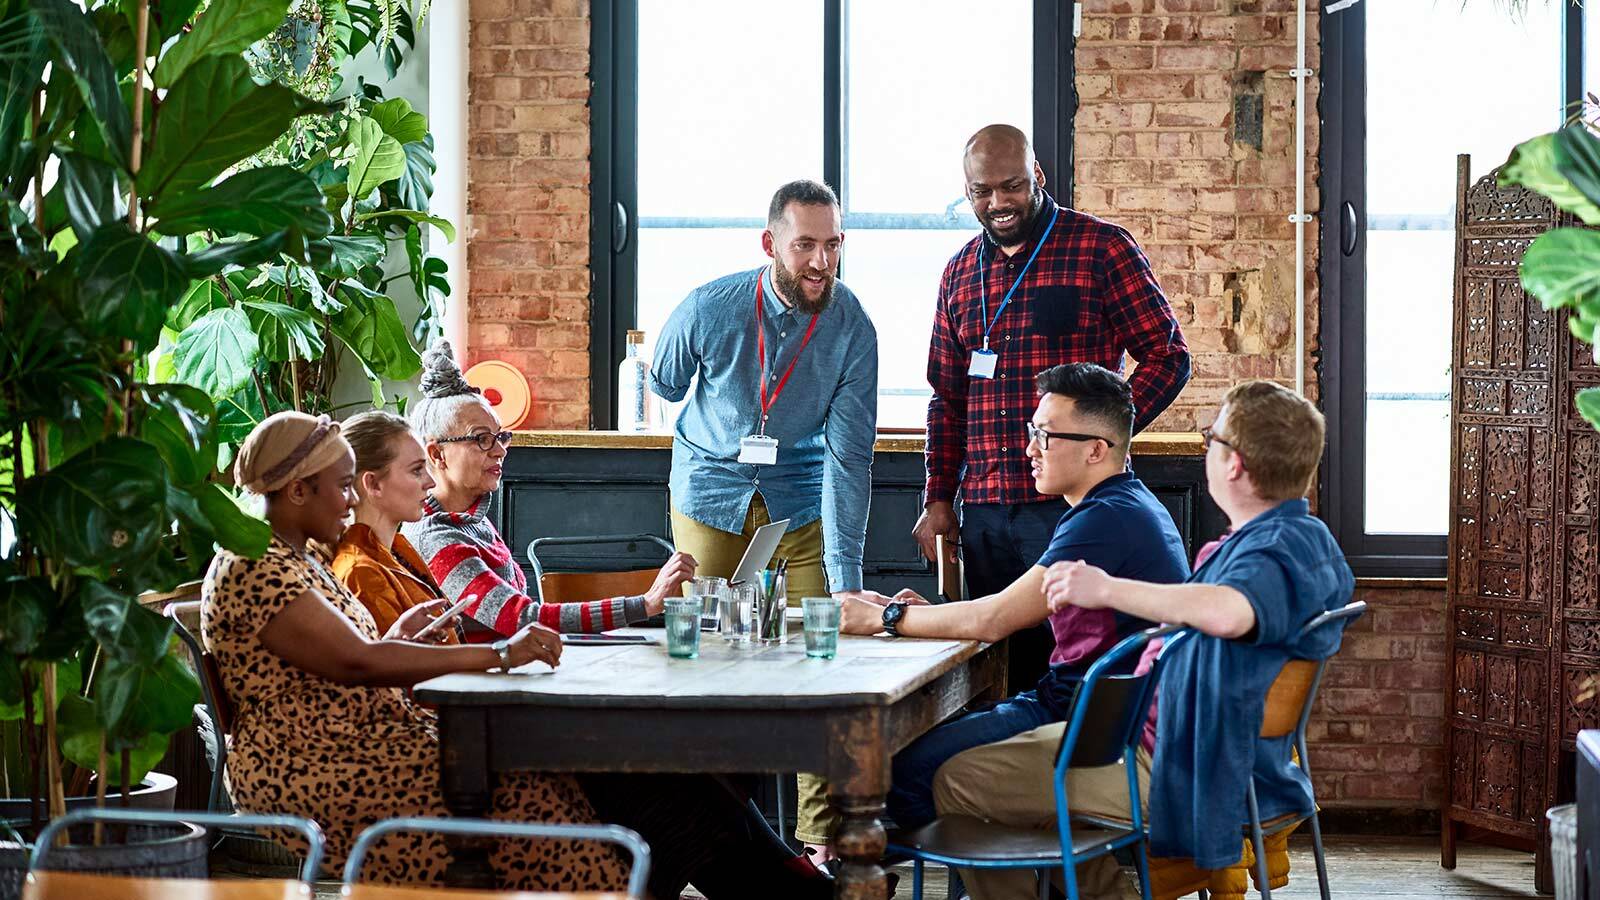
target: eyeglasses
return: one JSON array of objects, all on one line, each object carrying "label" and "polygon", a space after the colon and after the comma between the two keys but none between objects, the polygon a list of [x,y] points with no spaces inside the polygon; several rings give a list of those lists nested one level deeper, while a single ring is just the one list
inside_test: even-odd
[{"label": "eyeglasses", "polygon": [[1030,442],[1037,441],[1042,451],[1048,451],[1049,439],[1053,438],[1074,441],[1104,441],[1110,449],[1116,446],[1115,442],[1102,436],[1078,433],[1051,432],[1039,428],[1030,422],[1027,427]]},{"label": "eyeglasses", "polygon": [[509,445],[513,437],[513,432],[508,430],[499,432],[484,432],[446,438],[440,438],[435,442],[442,443],[474,442],[479,449],[484,452],[489,452],[496,443],[505,446]]},{"label": "eyeglasses", "polygon": [[1203,450],[1208,451],[1212,443],[1221,444],[1238,453],[1237,447],[1223,437],[1216,435],[1214,428],[1211,426],[1205,426],[1200,429],[1203,443]]}]

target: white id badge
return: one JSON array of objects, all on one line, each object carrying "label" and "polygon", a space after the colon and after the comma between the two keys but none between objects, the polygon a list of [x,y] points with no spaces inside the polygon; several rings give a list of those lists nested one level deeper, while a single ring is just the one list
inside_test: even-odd
[{"label": "white id badge", "polygon": [[976,378],[989,379],[994,378],[997,365],[997,353],[986,349],[979,349],[972,353],[968,376]]},{"label": "white id badge", "polygon": [[778,441],[774,438],[762,435],[752,435],[741,439],[741,449],[738,461],[741,463],[757,465],[772,465],[776,464]]}]

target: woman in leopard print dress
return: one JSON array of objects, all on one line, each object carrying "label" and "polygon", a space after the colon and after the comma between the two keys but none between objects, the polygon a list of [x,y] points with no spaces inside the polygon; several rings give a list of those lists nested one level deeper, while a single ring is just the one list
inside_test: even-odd
[{"label": "woman in leopard print dress", "polygon": [[[289,813],[314,819],[327,831],[328,865],[341,866],[358,831],[382,817],[447,815],[439,782],[439,749],[435,718],[410,700],[402,688],[450,672],[487,670],[502,665],[501,652],[486,646],[432,646],[405,641],[430,619],[431,605],[414,608],[381,636],[371,615],[306,547],[308,539],[335,544],[353,502],[354,457],[335,422],[288,411],[268,418],[248,438],[235,465],[237,482],[265,497],[274,539],[265,554],[255,560],[222,550],[213,562],[202,590],[203,641],[215,656],[235,712],[228,769],[230,794],[239,810]],[[628,875],[623,861],[607,846],[577,841],[504,841],[491,860],[504,887],[526,890],[579,891],[621,889]],[[521,773],[502,778],[494,796],[494,816],[523,821],[584,822],[596,818],[588,801],[570,776]],[[449,855],[440,837],[404,832],[378,843],[363,868],[365,879],[395,883],[440,883]],[[531,625],[512,638],[506,650],[510,663],[559,662],[560,638],[547,629]]]}]

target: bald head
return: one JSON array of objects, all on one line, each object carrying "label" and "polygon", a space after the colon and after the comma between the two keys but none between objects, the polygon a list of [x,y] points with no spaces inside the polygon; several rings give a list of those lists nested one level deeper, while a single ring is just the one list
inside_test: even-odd
[{"label": "bald head", "polygon": [[963,159],[966,195],[978,220],[993,241],[1008,252],[1013,252],[1025,243],[1042,204],[1045,179],[1027,137],[1021,130],[1007,124],[993,124],[980,129],[967,143]]}]

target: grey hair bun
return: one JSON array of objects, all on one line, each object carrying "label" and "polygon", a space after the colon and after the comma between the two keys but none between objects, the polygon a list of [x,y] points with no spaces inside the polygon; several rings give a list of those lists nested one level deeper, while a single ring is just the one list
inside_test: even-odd
[{"label": "grey hair bun", "polygon": [[423,368],[420,380],[420,390],[424,398],[443,398],[478,393],[477,389],[468,383],[456,362],[449,341],[440,339],[422,355]]}]

